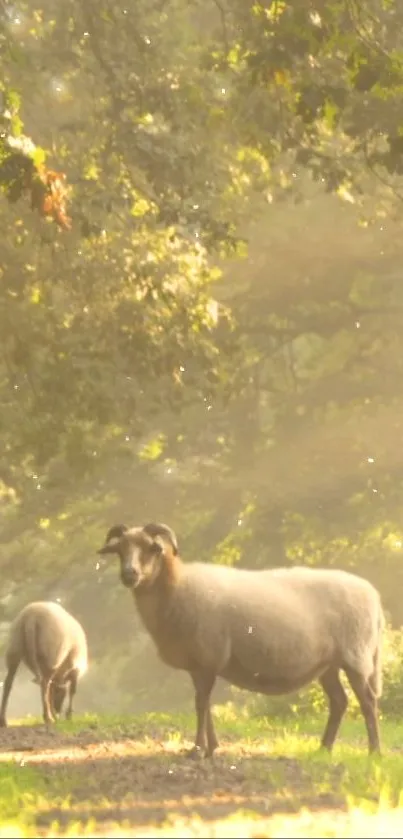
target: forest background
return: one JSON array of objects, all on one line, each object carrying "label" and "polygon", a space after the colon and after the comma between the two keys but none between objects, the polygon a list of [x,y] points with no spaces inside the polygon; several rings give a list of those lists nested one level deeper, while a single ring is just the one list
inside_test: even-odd
[{"label": "forest background", "polygon": [[[403,293],[401,250],[403,179],[403,7],[399,0],[298,3],[237,0],[70,0],[0,3],[0,186],[1,252],[0,267],[0,625],[3,642],[13,615],[30,599],[58,599],[82,621],[89,636],[91,667],[79,693],[78,707],[104,711],[175,710],[191,700],[186,676],[173,673],[160,663],[119,580],[116,562],[97,564],[96,552],[110,524],[165,521],[177,531],[182,557],[254,568],[297,563],[347,568],[367,577],[380,588],[390,624],[384,709],[401,713],[403,706],[403,446]],[[65,175],[67,219],[34,200],[33,186],[50,169]],[[31,712],[35,687],[21,675],[22,689],[12,701],[12,714]],[[278,712],[298,709],[295,698],[274,701]],[[223,688],[221,696],[238,698],[239,692]]]}]

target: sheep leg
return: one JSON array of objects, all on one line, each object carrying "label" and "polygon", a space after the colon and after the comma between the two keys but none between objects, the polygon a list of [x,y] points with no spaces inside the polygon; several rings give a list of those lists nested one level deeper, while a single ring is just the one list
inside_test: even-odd
[{"label": "sheep leg", "polygon": [[67,720],[72,719],[73,705],[73,699],[76,693],[77,688],[78,676],[78,672],[75,670],[73,670],[70,676],[69,682],[69,686],[68,691],[69,691],[68,700],[68,704],[65,716]]},{"label": "sheep leg", "polygon": [[329,715],[326,727],[321,742],[321,747],[331,751],[342,719],[347,708],[348,702],[347,696],[340,680],[338,669],[328,669],[319,680],[323,690],[328,699],[329,707]]},{"label": "sheep leg", "polygon": [[208,723],[210,708],[210,698],[214,685],[216,677],[212,674],[204,671],[192,671],[191,676],[195,690],[195,705],[197,720],[197,728],[194,746],[187,752],[188,756],[194,758],[200,756],[203,751],[205,755],[210,754],[210,748],[206,749],[206,732],[208,728],[211,734],[210,723],[212,726],[212,719]]},{"label": "sheep leg", "polygon": [[51,677],[42,677],[41,682],[41,691],[43,710],[43,717],[45,724],[56,721],[52,711],[51,706]]},{"label": "sheep leg", "polygon": [[51,715],[55,718],[54,719],[58,718],[59,714],[56,710],[55,703],[55,684],[53,680],[52,680],[50,684],[49,697],[49,706],[51,711]]},{"label": "sheep leg", "polygon": [[211,757],[219,744],[215,731],[211,710],[210,703],[207,712],[206,722],[207,724],[207,751],[206,756]]},{"label": "sheep leg", "polygon": [[20,656],[9,657],[7,661],[8,671],[4,682],[0,713],[0,727],[7,727],[6,716],[6,710],[9,697],[14,680],[20,661]]},{"label": "sheep leg", "polygon": [[56,719],[57,715],[55,709],[54,703],[53,688],[53,683],[51,680],[49,691],[49,706],[51,715]]},{"label": "sheep leg", "polygon": [[368,738],[369,753],[376,752],[381,753],[378,717],[378,709],[377,698],[373,690],[369,681],[360,673],[348,667],[343,667],[353,691],[359,703],[361,711],[365,721]]}]

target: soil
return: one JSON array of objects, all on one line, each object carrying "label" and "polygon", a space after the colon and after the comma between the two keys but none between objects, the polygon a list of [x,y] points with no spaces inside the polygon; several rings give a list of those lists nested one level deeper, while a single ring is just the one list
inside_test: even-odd
[{"label": "soil", "polygon": [[36,824],[39,835],[43,835],[56,820],[63,830],[71,821],[85,823],[91,820],[102,835],[118,823],[129,831],[137,828],[152,829],[170,821],[199,818],[205,823],[222,819],[240,810],[266,816],[280,812],[298,812],[300,808],[344,810],[344,798],[338,789],[343,770],[341,765],[307,767],[300,761],[283,757],[268,757],[261,744],[223,740],[213,759],[191,760],[173,739],[161,741],[161,731],[151,731],[148,724],[146,733],[134,725],[112,735],[89,725],[79,733],[69,734],[41,725],[8,727],[0,731],[0,761],[14,760],[22,767],[32,765],[40,769],[51,794],[52,804],[44,804],[37,813]]}]

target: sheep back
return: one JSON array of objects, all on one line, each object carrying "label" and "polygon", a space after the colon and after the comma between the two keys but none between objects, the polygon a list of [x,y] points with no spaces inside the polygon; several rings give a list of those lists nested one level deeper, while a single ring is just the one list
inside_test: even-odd
[{"label": "sheep back", "polygon": [[85,633],[79,622],[58,603],[42,601],[38,601],[29,604],[21,610],[10,627],[9,642],[6,651],[6,659],[17,654],[36,677],[40,678],[44,671],[55,672],[68,660],[70,666],[78,670],[80,676],[86,671],[88,664],[88,653]]},{"label": "sheep back", "polygon": [[141,615],[155,642],[162,658],[172,666],[191,670],[192,662],[211,669],[233,683],[251,690],[281,693],[296,689],[312,680],[332,663],[345,664],[374,679],[377,693],[381,690],[380,676],[374,672],[383,620],[379,593],[368,581],[344,571],[298,567],[260,571],[252,571],[202,563],[183,564],[177,581],[157,604],[147,595],[135,594]]}]

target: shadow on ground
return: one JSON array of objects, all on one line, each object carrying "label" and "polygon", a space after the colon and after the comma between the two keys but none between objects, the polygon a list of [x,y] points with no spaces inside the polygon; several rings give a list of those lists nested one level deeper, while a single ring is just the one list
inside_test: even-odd
[{"label": "shadow on ground", "polygon": [[84,823],[92,820],[103,828],[117,822],[133,825],[156,826],[174,817],[189,818],[197,816],[205,822],[223,818],[241,809],[267,816],[279,812],[296,812],[304,805],[312,810],[326,808],[345,809],[344,796],[338,791],[343,771],[342,765],[307,764],[287,757],[270,757],[264,754],[261,744],[240,744],[235,740],[223,740],[219,751],[212,760],[192,761],[181,752],[183,745],[168,739],[161,741],[161,730],[153,732],[148,723],[146,732],[139,726],[130,727],[114,736],[90,727],[74,735],[58,731],[56,727],[49,731],[43,726],[16,726],[0,731],[0,761],[14,760],[22,767],[32,765],[39,771],[48,791],[41,802],[36,818],[37,830],[48,828],[55,820],[63,828],[73,821]]}]

